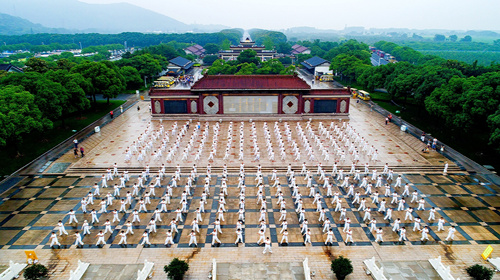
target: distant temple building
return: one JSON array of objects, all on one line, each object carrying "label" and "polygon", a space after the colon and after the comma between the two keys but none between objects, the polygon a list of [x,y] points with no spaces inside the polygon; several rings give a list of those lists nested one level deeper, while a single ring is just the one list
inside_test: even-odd
[{"label": "distant temple building", "polygon": [[330,68],[330,62],[322,58],[315,56],[301,63],[303,65],[305,69],[315,76],[320,76],[326,74],[332,74],[333,72]]},{"label": "distant temple building", "polygon": [[168,65],[166,74],[170,76],[174,76],[183,75],[187,72],[193,67],[194,64],[195,63],[185,58],[179,56],[173,59],[169,60],[169,65]]},{"label": "distant temple building", "polygon": [[190,89],[151,88],[149,92],[151,99],[152,112],[154,117],[171,116],[175,114],[190,116],[219,115],[236,115],[259,116],[272,114],[305,117],[310,116],[347,117],[349,113],[349,106],[350,94],[348,89],[312,89],[309,84],[297,76],[279,75],[215,75],[213,76],[206,76],[197,81]]},{"label": "distant temple building", "polygon": [[197,44],[194,45],[189,47],[184,49],[184,50],[186,53],[187,54],[192,54],[198,56],[203,56],[205,54],[206,50],[201,46]]},{"label": "distant temple building", "polygon": [[22,69],[11,64],[0,64],[0,71],[12,72],[23,73],[23,71]]},{"label": "distant temple building", "polygon": [[310,54],[311,52],[311,50],[310,49],[306,47],[301,45],[296,44],[292,46],[292,50],[291,53],[292,55],[303,54]]},{"label": "distant temple building", "polygon": [[249,38],[245,38],[247,39],[241,41],[239,45],[235,46],[230,46],[230,50],[223,50],[219,51],[219,58],[226,60],[236,60],[236,59],[242,51],[250,49],[256,51],[256,56],[262,61],[266,61],[275,58],[278,53],[274,50],[265,50],[265,46],[257,45]]}]

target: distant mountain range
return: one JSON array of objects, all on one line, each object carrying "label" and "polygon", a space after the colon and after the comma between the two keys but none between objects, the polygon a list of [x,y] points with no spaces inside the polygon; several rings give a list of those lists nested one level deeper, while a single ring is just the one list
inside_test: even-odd
[{"label": "distant mountain range", "polygon": [[[17,19],[9,18],[12,22],[7,24],[0,20],[0,27],[10,25],[11,35],[20,34],[19,32],[31,33],[31,27],[28,21],[32,23],[34,33],[63,31],[60,33],[75,32],[117,33],[124,32],[156,32],[160,33],[193,32],[215,32],[229,27],[220,25],[189,25],[162,14],[127,3],[105,4],[90,4],[74,0],[2,0],[0,7],[0,12],[27,20],[22,22]],[[17,22],[25,27],[16,30],[12,25]],[[1,29],[0,33],[5,34]]]},{"label": "distant mountain range", "polygon": [[43,26],[39,24],[35,24],[25,19],[18,17],[0,13],[0,35],[18,35],[40,33],[57,33],[61,34],[74,33],[70,30],[59,28],[50,28]]},{"label": "distant mountain range", "polygon": [[500,37],[500,31],[480,30],[457,30],[435,29],[420,29],[398,28],[367,28],[360,26],[356,26],[346,27],[342,30],[326,29],[318,29],[314,27],[302,26],[300,27],[292,27],[281,31],[287,35],[302,34],[300,33],[309,34],[362,34],[366,35],[375,34],[404,33],[408,34],[415,33],[419,35],[429,35],[442,34],[449,35],[456,34],[476,36],[493,37]]}]

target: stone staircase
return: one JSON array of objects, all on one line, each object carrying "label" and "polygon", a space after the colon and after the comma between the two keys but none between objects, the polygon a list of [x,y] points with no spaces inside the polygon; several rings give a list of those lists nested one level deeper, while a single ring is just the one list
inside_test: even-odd
[{"label": "stone staircase", "polygon": [[[443,166],[430,165],[426,166],[400,166],[392,167],[395,174],[409,173],[442,174],[443,170]],[[106,167],[95,167],[89,168],[71,167],[64,173],[69,176],[83,174],[93,174],[98,175],[106,173],[107,169]],[[117,168],[120,171],[127,170],[131,174],[139,174],[144,171],[144,167],[136,167],[125,166]],[[454,165],[450,165],[448,169],[448,173],[465,173],[467,172]],[[244,168],[247,174],[255,174],[257,170],[257,166],[249,166]],[[227,167],[228,174],[239,174],[239,167]],[[181,166],[181,173],[185,175],[189,173],[192,169],[192,166]],[[212,166],[211,169],[213,174],[217,174],[222,173],[222,166]],[[265,174],[270,174],[274,167],[266,166],[262,166],[262,172]],[[169,166],[165,168],[167,174],[175,174],[176,166]],[[287,170],[287,166],[283,166],[279,167],[275,167],[279,174],[284,174]],[[150,168],[150,174],[156,174],[161,167],[156,166]],[[198,174],[203,174],[207,171],[205,167],[198,167],[197,170]],[[370,166],[370,170],[377,169],[379,172],[383,170],[383,165],[379,166]],[[292,168],[297,172],[301,171],[302,165],[293,165]],[[307,166],[314,174],[318,168],[316,166]],[[338,166],[338,169],[342,168],[345,171],[349,171],[351,166]],[[331,167],[325,167],[326,173],[331,173],[332,169]],[[364,171],[361,167],[360,171]]]}]

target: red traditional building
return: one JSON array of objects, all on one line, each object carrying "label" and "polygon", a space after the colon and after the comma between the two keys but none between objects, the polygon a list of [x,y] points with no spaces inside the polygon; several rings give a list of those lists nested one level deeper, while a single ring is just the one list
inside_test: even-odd
[{"label": "red traditional building", "polygon": [[239,115],[250,114],[303,115],[348,116],[350,95],[348,89],[313,89],[303,80],[297,76],[279,75],[218,75],[214,76],[206,76],[197,81],[190,89],[151,88],[149,93],[151,98],[151,103],[153,116],[167,116],[172,114],[199,115]]}]

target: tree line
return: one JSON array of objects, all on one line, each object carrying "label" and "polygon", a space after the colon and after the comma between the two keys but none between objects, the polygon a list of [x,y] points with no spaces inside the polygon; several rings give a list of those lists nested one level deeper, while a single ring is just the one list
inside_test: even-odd
[{"label": "tree line", "polygon": [[481,66],[476,63],[469,64],[464,62],[453,60],[447,60],[436,56],[424,55],[408,47],[402,47],[393,43],[379,42],[374,45],[397,57],[400,62],[375,67],[360,55],[359,49],[367,50],[366,45],[355,41],[350,41],[344,44],[348,47],[348,51],[334,57],[331,64],[331,69],[338,73],[342,79],[354,82],[368,90],[372,91],[376,88],[385,88],[392,99],[412,103],[424,109],[439,122],[453,129],[468,132],[475,129],[483,129],[489,131],[489,144],[498,150],[500,146],[500,64],[495,64],[488,66]]},{"label": "tree line", "polygon": [[60,120],[64,123],[65,118],[74,113],[82,113],[97,102],[97,96],[101,96],[108,100],[127,90],[131,90],[139,88],[143,85],[145,76],[149,80],[155,77],[168,66],[169,60],[178,56],[183,56],[194,60],[194,56],[186,55],[182,49],[190,45],[186,43],[171,42],[147,47],[132,53],[128,52],[123,55],[123,59],[113,62],[107,60],[109,54],[108,50],[120,49],[120,45],[107,45],[84,48],[83,52],[98,54],[88,57],[75,57],[71,52],[64,52],[60,54],[42,58],[30,57],[23,64],[25,73],[5,72],[0,72],[0,100],[3,101],[0,109],[0,146],[8,146],[19,147],[24,136],[33,131],[43,131],[52,128],[54,122]]},{"label": "tree line", "polygon": [[[148,34],[136,32],[129,32],[117,34],[100,34],[96,33],[76,34],[28,34],[16,36],[0,35],[0,42],[4,42],[4,45],[0,46],[0,51],[31,50],[33,53],[32,48],[46,48],[34,46],[53,46],[51,50],[58,49],[73,49],[80,48],[80,44],[84,47],[115,44],[126,44],[129,48],[134,47],[139,48],[166,43],[173,41],[184,43],[190,43],[195,42],[201,45],[209,43],[221,44],[226,40],[230,41],[233,45],[240,41],[242,35],[242,31],[237,29],[231,29],[213,33],[195,33],[173,34]],[[59,44],[66,47],[59,47],[51,44]]]},{"label": "tree line", "polygon": [[63,59],[51,63],[39,58],[30,58],[26,63],[25,73],[6,72],[0,73],[0,98],[1,102],[0,115],[0,146],[10,146],[18,148],[22,144],[22,140],[25,135],[33,131],[42,131],[53,128],[53,121],[60,120],[64,123],[65,117],[76,112],[83,112],[91,107],[91,102],[96,102],[96,96],[101,95],[108,99],[115,97],[129,87],[140,85],[142,81],[137,70],[131,67],[119,67],[112,62],[108,61],[97,62],[85,61],[79,64]]},{"label": "tree line", "polygon": [[281,61],[277,59],[272,59],[262,62],[256,55],[256,51],[248,49],[241,52],[236,60],[226,61],[222,59],[218,59],[214,61],[208,70],[205,71],[205,74],[210,75],[226,74],[227,75],[261,75],[268,74],[291,75],[295,73],[295,67],[291,65],[285,68]]}]

